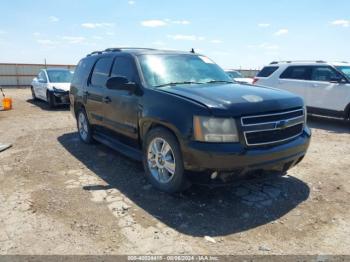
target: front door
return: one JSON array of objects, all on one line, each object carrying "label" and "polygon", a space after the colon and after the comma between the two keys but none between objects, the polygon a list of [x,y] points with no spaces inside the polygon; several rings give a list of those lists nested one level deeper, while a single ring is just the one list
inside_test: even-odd
[{"label": "front door", "polygon": [[[105,116],[105,122],[109,129],[121,135],[121,138],[126,137],[125,141],[136,141],[138,138],[138,106],[139,96],[126,90],[114,90],[108,89],[107,93],[111,103],[107,103],[104,118]],[[113,67],[111,73],[111,77],[115,77],[120,76],[127,78],[130,82],[139,83],[139,80],[135,64],[133,58],[126,56],[120,55],[115,58]]]},{"label": "front door", "polygon": [[46,93],[48,81],[47,77],[44,71],[40,71],[37,78],[37,82],[35,86],[33,87],[35,92],[36,96],[41,99],[46,100]]},{"label": "front door", "polygon": [[343,111],[350,101],[350,85],[347,83],[343,83],[333,82],[334,79],[339,79],[344,77],[330,66],[314,66],[312,69],[311,80],[307,89],[306,96],[306,102],[308,106],[323,109],[338,111]]}]

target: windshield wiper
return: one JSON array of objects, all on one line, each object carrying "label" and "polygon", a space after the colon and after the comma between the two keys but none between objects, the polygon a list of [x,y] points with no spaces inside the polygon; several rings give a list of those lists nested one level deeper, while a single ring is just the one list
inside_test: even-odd
[{"label": "windshield wiper", "polygon": [[160,85],[155,86],[155,88],[163,87],[168,86],[173,86],[187,84],[202,84],[204,83],[189,81],[185,81],[181,82],[172,82]]},{"label": "windshield wiper", "polygon": [[233,81],[221,80],[214,80],[206,82],[206,84],[217,83],[235,83]]}]

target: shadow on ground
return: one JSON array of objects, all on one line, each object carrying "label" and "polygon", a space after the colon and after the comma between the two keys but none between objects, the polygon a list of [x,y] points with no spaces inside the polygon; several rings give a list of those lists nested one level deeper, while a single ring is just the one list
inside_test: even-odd
[{"label": "shadow on ground", "polygon": [[51,111],[65,111],[69,110],[69,106],[67,105],[58,105],[53,109],[50,108],[47,102],[46,102],[42,100],[37,99],[35,100],[33,99],[29,99],[26,101],[34,106],[41,108],[42,110]]},{"label": "shadow on ground", "polygon": [[350,121],[346,121],[342,119],[333,118],[318,116],[313,115],[309,115],[308,118],[308,123],[309,127],[317,129],[321,129],[335,133],[350,133]]},{"label": "shadow on ground", "polygon": [[77,133],[70,133],[57,138],[63,147],[109,185],[90,185],[82,188],[89,191],[104,190],[115,188],[125,195],[138,206],[168,226],[184,234],[195,236],[223,236],[248,230],[266,224],[279,218],[293,209],[308,198],[310,189],[304,182],[293,177],[278,177],[262,182],[249,181],[238,185],[210,189],[202,186],[193,186],[187,191],[181,194],[169,195],[153,189],[145,180],[141,163],[135,162],[128,159],[100,144],[86,145],[79,141]]}]

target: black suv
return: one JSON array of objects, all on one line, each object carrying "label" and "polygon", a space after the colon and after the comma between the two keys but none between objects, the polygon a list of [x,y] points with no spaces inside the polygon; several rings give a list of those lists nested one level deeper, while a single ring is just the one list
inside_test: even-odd
[{"label": "black suv", "polygon": [[189,185],[189,175],[194,173],[212,180],[221,180],[257,171],[277,171],[283,173],[300,162],[304,156],[309,145],[311,133],[306,124],[306,112],[301,98],[288,92],[269,88],[234,83],[226,73],[210,59],[205,56],[189,52],[167,51],[139,48],[114,48],[103,51],[93,52],[79,62],[74,75],[70,91],[71,110],[76,118],[80,137],[83,142],[90,143],[95,140],[113,148],[126,155],[143,162],[146,175],[151,183],[159,189],[168,192],[174,192],[182,190]]}]

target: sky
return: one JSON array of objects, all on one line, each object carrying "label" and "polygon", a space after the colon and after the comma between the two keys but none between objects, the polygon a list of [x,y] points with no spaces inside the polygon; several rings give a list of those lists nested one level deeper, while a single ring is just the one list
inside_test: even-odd
[{"label": "sky", "polygon": [[251,0],[247,1],[227,0],[178,0],[174,1],[162,0],[71,0],[50,1],[36,0],[31,1],[21,0],[5,0],[1,2],[0,31],[0,62],[15,63],[43,63],[45,59],[50,64],[77,64],[80,59],[92,51],[101,50],[111,47],[146,47],[163,49],[190,50],[194,48],[196,52],[206,55],[225,68],[233,68],[258,69],[272,61],[281,60],[309,60],[350,61],[350,0]]}]

